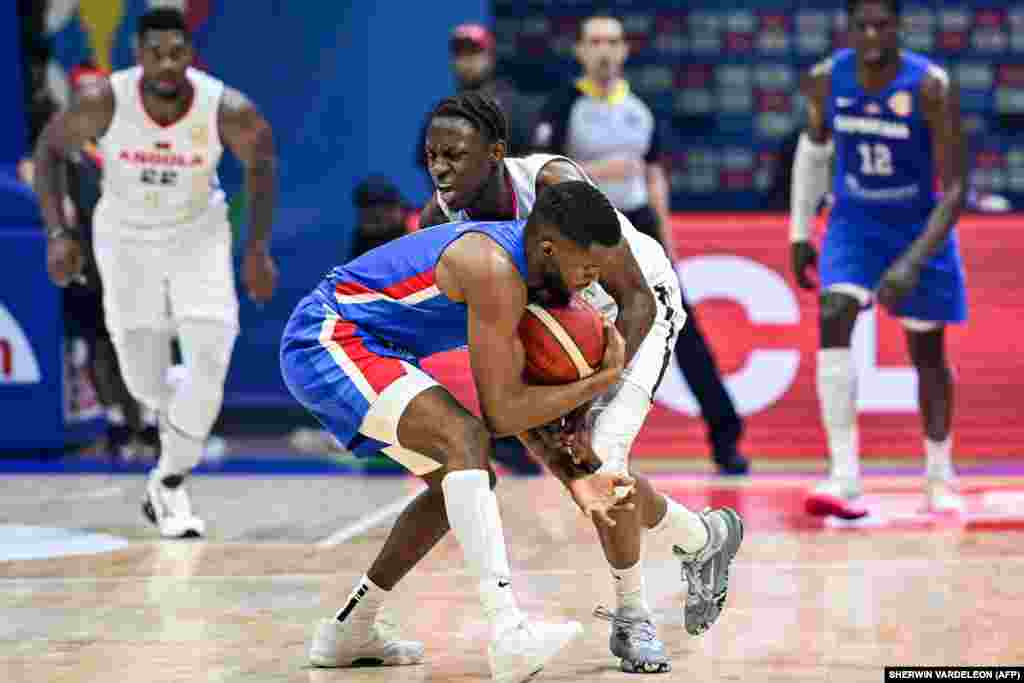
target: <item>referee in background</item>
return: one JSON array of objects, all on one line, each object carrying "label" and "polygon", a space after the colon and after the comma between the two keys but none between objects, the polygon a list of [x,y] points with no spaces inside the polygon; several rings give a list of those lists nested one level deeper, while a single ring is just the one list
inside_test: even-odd
[{"label": "referee in background", "polygon": [[[552,94],[541,112],[533,137],[534,150],[564,155],[578,162],[617,208],[625,214],[637,229],[657,239],[674,262],[675,253],[670,224],[668,183],[661,162],[661,149],[656,121],[649,107],[632,92],[622,73],[628,50],[622,25],[616,18],[599,13],[584,20],[578,28],[576,54],[585,75],[569,86]],[[749,464],[737,447],[744,426],[726,389],[693,311],[683,296],[683,304],[688,316],[676,346],[677,361],[697,401],[708,428],[713,460],[722,474],[739,475],[748,473]]]}]

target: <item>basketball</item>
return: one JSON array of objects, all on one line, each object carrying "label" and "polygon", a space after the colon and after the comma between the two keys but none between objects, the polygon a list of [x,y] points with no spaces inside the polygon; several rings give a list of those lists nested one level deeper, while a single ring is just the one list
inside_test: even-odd
[{"label": "basketball", "polygon": [[549,385],[566,384],[589,376],[601,365],[606,343],[602,315],[578,295],[574,295],[567,306],[546,308],[535,304],[529,304],[519,324],[518,331],[525,350],[525,379],[532,384]]}]

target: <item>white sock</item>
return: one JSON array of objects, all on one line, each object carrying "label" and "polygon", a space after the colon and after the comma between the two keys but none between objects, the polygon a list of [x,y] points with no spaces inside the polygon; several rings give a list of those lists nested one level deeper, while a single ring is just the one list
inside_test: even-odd
[{"label": "white sock", "polygon": [[464,470],[449,473],[442,479],[442,488],[450,526],[461,546],[467,566],[476,575],[485,616],[491,623],[492,637],[496,637],[507,628],[518,622],[521,616],[510,586],[510,570],[497,501],[494,493],[490,490],[488,473],[483,470]]},{"label": "white sock", "polygon": [[817,354],[817,388],[822,419],[828,439],[831,458],[830,477],[855,479],[859,477],[859,440],[856,407],[856,371],[849,348],[830,348],[819,350]]},{"label": "white sock", "polygon": [[344,622],[349,619],[359,619],[371,622],[375,621],[378,612],[383,601],[389,592],[376,585],[364,574],[360,580],[355,586],[349,596],[343,608],[336,614],[335,619],[340,622]]},{"label": "white sock", "polygon": [[924,442],[926,457],[926,475],[928,479],[951,481],[955,476],[951,455],[952,439],[951,435],[947,435],[946,439],[940,442],[932,441],[926,437]]},{"label": "white sock", "polygon": [[633,567],[622,569],[610,568],[617,600],[617,608],[624,609],[650,611],[645,594],[645,585],[641,558]]},{"label": "white sock", "polygon": [[667,505],[666,512],[662,519],[647,531],[652,534],[661,535],[668,531],[673,543],[680,546],[683,550],[689,553],[696,552],[704,548],[708,541],[708,534],[707,527],[699,516],[664,494],[660,494],[665,500]]}]

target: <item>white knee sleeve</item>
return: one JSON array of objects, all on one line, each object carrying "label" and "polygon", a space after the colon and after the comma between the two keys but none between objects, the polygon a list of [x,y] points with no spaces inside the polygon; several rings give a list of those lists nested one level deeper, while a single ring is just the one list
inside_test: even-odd
[{"label": "white knee sleeve", "polygon": [[593,450],[603,463],[599,471],[603,473],[626,473],[628,469],[628,458],[633,443],[638,435],[651,408],[651,399],[647,392],[637,385],[628,381],[622,381],[606,395],[595,400],[587,418],[591,425]]},{"label": "white knee sleeve", "polygon": [[161,412],[165,409],[170,398],[170,390],[165,380],[167,370],[170,365],[171,349],[171,332],[152,329],[131,329],[116,332],[114,336],[115,348],[122,375],[129,391],[136,400],[155,411]]},{"label": "white knee sleeve", "polygon": [[186,320],[179,325],[179,337],[186,374],[174,393],[167,410],[167,417],[176,429],[192,437],[205,440],[220,412],[223,396],[223,390],[233,345],[237,335],[237,330],[218,322],[201,320]]}]

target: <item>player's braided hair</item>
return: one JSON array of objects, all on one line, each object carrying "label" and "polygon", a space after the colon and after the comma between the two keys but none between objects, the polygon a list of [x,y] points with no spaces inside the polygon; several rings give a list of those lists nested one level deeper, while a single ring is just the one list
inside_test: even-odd
[{"label": "player's braided hair", "polygon": [[568,181],[549,186],[540,193],[531,215],[531,223],[535,217],[537,222],[556,227],[564,236],[584,248],[589,248],[594,242],[609,247],[617,245],[622,236],[618,215],[608,199],[595,187],[586,181]]},{"label": "player's braided hair", "polygon": [[[874,1],[881,2],[888,6],[892,13],[897,16],[901,13],[901,0],[871,0]],[[846,0],[847,14],[851,16],[853,15],[859,5],[868,0]]]},{"label": "player's braided hair", "polygon": [[509,125],[507,116],[501,106],[495,99],[477,92],[466,92],[442,100],[434,109],[431,114],[431,120],[440,117],[459,117],[468,121],[492,143],[500,141],[508,144],[509,138]]}]

